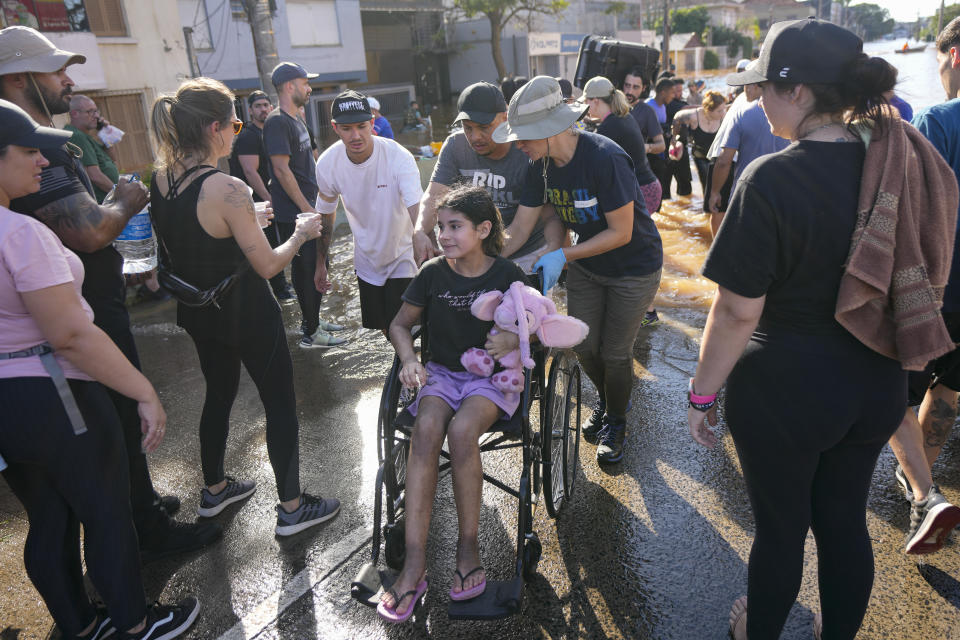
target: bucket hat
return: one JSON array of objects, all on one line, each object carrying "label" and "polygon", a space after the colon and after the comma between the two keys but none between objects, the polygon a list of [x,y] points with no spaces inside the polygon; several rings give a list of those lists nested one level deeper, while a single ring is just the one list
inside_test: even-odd
[{"label": "bucket hat", "polygon": [[536,76],[517,91],[512,98],[508,110],[508,119],[494,130],[492,137],[495,142],[500,143],[518,140],[533,140],[544,139],[558,134],[573,125],[585,112],[587,108],[584,104],[569,104],[564,102],[559,83],[551,76]]},{"label": "bucket hat", "polygon": [[47,149],[60,147],[69,140],[72,134],[68,131],[41,126],[36,122],[20,107],[6,100],[0,100],[0,146],[14,145],[37,149]]},{"label": "bucket hat", "polygon": [[852,32],[830,22],[812,18],[779,22],[772,25],[762,45],[758,59],[745,70],[727,77],[727,85],[736,86],[765,82],[769,80],[788,83],[838,84],[844,82],[846,67],[862,53],[863,41]]},{"label": "bucket hat", "polygon": [[83,55],[59,49],[45,36],[34,29],[25,26],[15,25],[0,30],[0,75],[29,72],[38,73],[50,73],[58,71],[68,65],[85,63],[86,59]]},{"label": "bucket hat", "polygon": [[614,91],[614,87],[610,80],[603,76],[596,76],[587,81],[583,89],[583,99],[604,98],[609,97]]}]

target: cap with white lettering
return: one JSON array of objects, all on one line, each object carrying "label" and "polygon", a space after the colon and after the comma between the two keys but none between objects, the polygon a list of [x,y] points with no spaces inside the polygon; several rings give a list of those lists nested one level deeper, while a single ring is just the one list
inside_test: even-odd
[{"label": "cap with white lettering", "polygon": [[348,90],[341,93],[334,99],[332,107],[332,121],[337,124],[352,124],[371,120],[373,116],[368,99],[364,95],[352,90]]}]

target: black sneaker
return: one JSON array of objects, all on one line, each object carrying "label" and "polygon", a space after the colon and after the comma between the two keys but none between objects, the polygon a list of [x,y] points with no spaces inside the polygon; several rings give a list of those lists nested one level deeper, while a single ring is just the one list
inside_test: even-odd
[{"label": "black sneaker", "polygon": [[583,424],[581,432],[584,439],[592,444],[596,442],[599,433],[603,427],[603,419],[605,415],[606,405],[604,401],[598,399],[595,403],[591,414]]},{"label": "black sneaker", "polygon": [[188,596],[175,605],[164,605],[155,603],[147,609],[145,628],[138,633],[131,633],[121,632],[118,637],[125,640],[170,640],[183,634],[194,622],[199,612],[199,603],[196,597]]},{"label": "black sneaker", "polygon": [[179,497],[173,495],[163,496],[157,495],[157,499],[159,502],[160,507],[166,514],[166,515],[171,517],[179,511],[181,504]]},{"label": "black sneaker", "polygon": [[910,526],[904,551],[909,554],[926,554],[935,552],[941,549],[950,533],[960,522],[960,508],[948,502],[940,492],[938,487],[934,485],[923,501],[912,500]]},{"label": "black sneaker", "polygon": [[648,327],[653,326],[659,323],[659,317],[655,308],[654,310],[646,312],[643,319],[642,318],[640,327]]},{"label": "black sneaker", "polygon": [[195,551],[200,549],[220,539],[222,535],[222,528],[219,524],[206,522],[190,523],[179,522],[170,518],[166,518],[157,525],[141,535],[140,542],[141,560],[145,563],[173,555]]},{"label": "black sneaker", "polygon": [[283,302],[289,302],[295,300],[296,296],[294,292],[290,289],[289,285],[282,289],[275,290],[274,293],[278,301]]},{"label": "black sneaker", "polygon": [[895,478],[897,482],[901,487],[903,489],[905,498],[908,502],[912,502],[913,498],[913,491],[908,479],[907,478],[901,465],[897,464],[895,471]]},{"label": "black sneaker", "polygon": [[201,490],[201,501],[197,511],[198,516],[205,517],[212,517],[218,515],[229,505],[247,498],[255,492],[256,488],[255,482],[249,481],[238,481],[228,475],[225,479],[227,483],[224,489],[216,494],[212,494],[205,486]]},{"label": "black sneaker", "polygon": [[274,532],[280,536],[289,536],[326,521],[336,516],[340,508],[339,500],[332,498],[325,499],[318,496],[313,496],[304,492],[301,496],[300,506],[293,512],[287,512],[281,505],[277,505],[277,524]]},{"label": "black sneaker", "polygon": [[598,435],[598,446],[596,455],[598,463],[615,463],[620,461],[623,456],[623,445],[625,437],[626,424],[624,420],[613,421],[608,417],[603,421],[604,426]]}]

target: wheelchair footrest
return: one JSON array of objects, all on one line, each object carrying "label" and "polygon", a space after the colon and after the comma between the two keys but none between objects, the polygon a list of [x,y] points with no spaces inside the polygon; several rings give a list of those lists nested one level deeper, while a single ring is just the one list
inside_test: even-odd
[{"label": "wheelchair footrest", "polygon": [[523,596],[524,582],[522,576],[517,576],[511,581],[494,581],[488,580],[484,593],[477,597],[466,601],[450,601],[448,615],[450,619],[465,620],[489,620],[506,618],[519,612]]},{"label": "wheelchair footrest", "polygon": [[371,563],[366,563],[361,568],[351,583],[351,596],[360,603],[370,607],[376,607],[385,591],[391,587],[397,576],[388,570],[379,569]]}]

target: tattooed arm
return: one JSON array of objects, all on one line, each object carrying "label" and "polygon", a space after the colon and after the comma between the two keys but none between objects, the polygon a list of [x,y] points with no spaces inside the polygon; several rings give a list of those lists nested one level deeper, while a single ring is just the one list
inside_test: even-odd
[{"label": "tattooed arm", "polygon": [[[322,214],[323,223],[323,229],[319,238],[316,244],[317,257],[314,278],[315,289],[322,293],[328,292],[332,286],[328,276],[327,263],[329,252],[329,247],[332,240],[332,235],[335,222],[336,213]],[[318,205],[320,199],[328,203],[336,202],[339,196],[335,194],[331,196],[329,196],[321,192],[318,196]]]},{"label": "tattooed arm", "polygon": [[143,209],[149,199],[146,187],[140,182],[127,183],[122,177],[117,186],[117,201],[111,205],[99,205],[87,192],[75,193],[46,204],[34,211],[33,215],[53,230],[66,246],[76,251],[90,253],[106,247],[119,235],[131,217]]},{"label": "tattooed arm", "polygon": [[198,214],[201,218],[212,217],[211,224],[222,223],[226,225],[225,236],[232,235],[256,272],[264,278],[269,278],[280,272],[293,258],[303,243],[319,236],[321,232],[320,217],[310,220],[297,220],[295,232],[287,241],[275,249],[271,248],[257,220],[253,201],[244,183],[239,179],[222,173],[212,177],[203,184],[198,202]]}]

